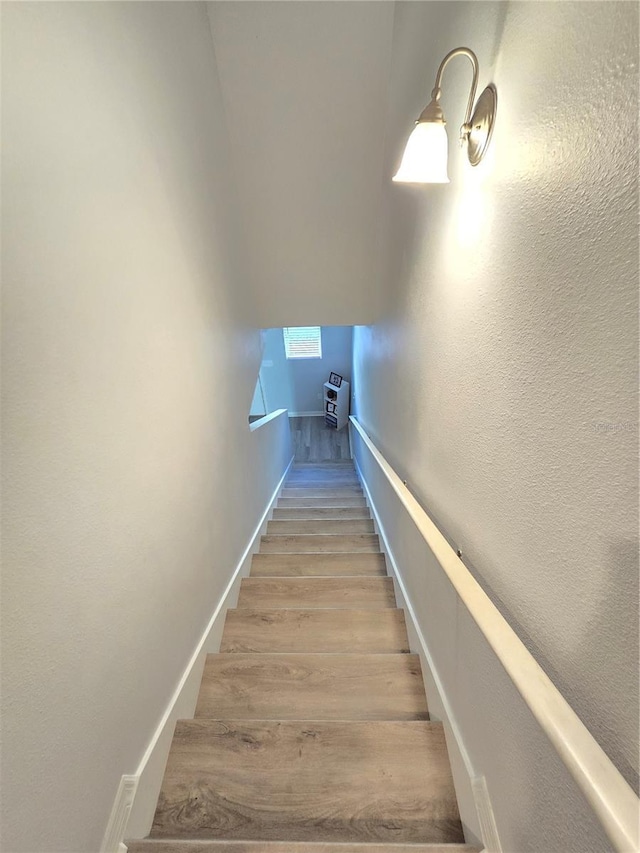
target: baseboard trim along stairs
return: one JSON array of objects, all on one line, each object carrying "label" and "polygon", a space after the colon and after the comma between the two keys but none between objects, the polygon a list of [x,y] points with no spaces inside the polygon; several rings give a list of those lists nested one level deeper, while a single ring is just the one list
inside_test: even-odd
[{"label": "baseboard trim along stairs", "polygon": [[122,776],[118,788],[99,853],[126,853],[126,848],[122,841],[125,835],[132,837],[146,833],[151,824],[169,751],[173,731],[177,720],[194,713],[202,671],[207,653],[219,648],[227,609],[235,604],[242,577],[250,571],[252,558],[259,549],[261,536],[266,530],[267,522],[293,463],[291,458],[234,570],[227,586],[213,609],[211,617],[192,654],[156,728],[134,774]]},{"label": "baseboard trim along stairs", "polygon": [[125,841],[130,853],[412,853],[471,853],[479,848],[465,844],[442,723],[430,720],[419,657],[410,653],[403,609],[398,608],[394,590],[353,463],[293,465],[257,554],[253,557],[250,576],[242,578],[236,607],[227,611],[219,653],[207,655],[194,717],[177,721],[151,831],[146,839]]},{"label": "baseboard trim along stairs", "polygon": [[466,749],[445,689],[435,664],[405,585],[403,577],[390,546],[383,523],[372,494],[361,472],[357,459],[353,459],[355,468],[361,480],[367,504],[374,520],[375,529],[379,537],[385,565],[393,578],[399,606],[405,616],[409,644],[419,655],[426,683],[427,693],[434,700],[430,718],[443,722],[447,744],[465,835],[483,839],[476,847],[484,853],[503,853],[485,777],[478,775]]}]

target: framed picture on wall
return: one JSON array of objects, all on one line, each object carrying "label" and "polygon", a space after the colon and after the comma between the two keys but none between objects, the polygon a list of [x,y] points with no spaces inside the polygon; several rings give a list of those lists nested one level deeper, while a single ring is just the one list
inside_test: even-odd
[{"label": "framed picture on wall", "polygon": [[338,373],[330,372],[329,383],[339,388],[341,385],[343,377],[337,374]]}]

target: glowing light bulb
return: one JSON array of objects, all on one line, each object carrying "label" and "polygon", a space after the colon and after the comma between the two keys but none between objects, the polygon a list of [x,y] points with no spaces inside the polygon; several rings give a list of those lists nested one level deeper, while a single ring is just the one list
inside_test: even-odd
[{"label": "glowing light bulb", "polygon": [[420,121],[416,125],[408,140],[400,167],[397,173],[393,178],[393,182],[416,183],[450,183],[447,172],[448,150],[448,141],[444,122],[440,121],[436,122]]}]

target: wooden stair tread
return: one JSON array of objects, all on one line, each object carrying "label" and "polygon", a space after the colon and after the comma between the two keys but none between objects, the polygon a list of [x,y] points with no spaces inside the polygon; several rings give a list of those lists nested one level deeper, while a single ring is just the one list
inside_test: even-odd
[{"label": "wooden stair tread", "polygon": [[292,466],[287,474],[287,478],[302,478],[332,480],[339,480],[345,478],[359,480],[358,475],[354,466],[345,465],[324,468],[312,467],[310,466],[306,467]]},{"label": "wooden stair tread", "polygon": [[301,475],[297,476],[289,476],[285,481],[284,488],[338,488],[353,487],[358,488],[362,486],[359,480],[356,476],[341,476],[337,477],[329,476],[323,476],[311,477],[307,475]]},{"label": "wooden stair tread", "polygon": [[207,655],[195,717],[268,720],[427,720],[428,712],[419,656],[411,654],[230,654]]},{"label": "wooden stair tread", "polygon": [[258,577],[275,576],[279,577],[296,576],[354,576],[358,575],[375,576],[386,576],[387,572],[384,554],[380,553],[334,553],[306,554],[302,555],[293,553],[285,554],[269,554],[260,553],[252,555],[251,576]]},{"label": "wooden stair tread", "polygon": [[291,577],[285,578],[275,577],[250,577],[241,579],[237,608],[284,608],[291,607],[297,609],[322,608],[376,609],[396,607],[393,579],[389,577]]},{"label": "wooden stair tread", "polygon": [[285,508],[289,507],[296,508],[304,507],[319,508],[332,508],[336,507],[340,508],[351,507],[367,507],[366,500],[363,495],[356,496],[352,495],[342,496],[306,496],[295,497],[279,496],[276,507],[281,508]]},{"label": "wooden stair tread", "polygon": [[313,480],[318,479],[332,481],[339,481],[343,479],[359,480],[356,470],[353,466],[344,466],[329,468],[298,467],[294,465],[289,471],[286,479],[294,479],[296,478]]},{"label": "wooden stair tread", "polygon": [[464,844],[397,844],[387,842],[383,844],[364,844],[308,842],[222,841],[199,839],[153,839],[127,841],[128,853],[480,853],[479,848]]},{"label": "wooden stair tread", "polygon": [[376,553],[381,551],[377,534],[364,533],[362,534],[293,534],[289,535],[279,534],[268,534],[261,537],[260,551],[264,553],[292,553],[343,552],[363,552]]},{"label": "wooden stair tread", "polygon": [[284,535],[307,534],[336,534],[345,535],[365,533],[375,533],[373,519],[320,519],[275,519],[268,522],[267,529],[267,535],[279,534]]},{"label": "wooden stair tread", "polygon": [[289,470],[289,474],[301,473],[315,475],[326,475],[339,476],[345,474],[349,474],[354,476],[357,474],[355,466],[352,461],[343,461],[336,464],[322,464],[307,462],[295,462]]},{"label": "wooden stair tread", "polygon": [[355,470],[354,460],[350,458],[344,459],[329,459],[322,461],[310,461],[298,459],[294,459],[291,470],[305,469],[318,470],[346,469]]},{"label": "wooden stair tread", "polygon": [[293,519],[298,520],[321,519],[328,519],[332,520],[341,519],[370,519],[371,515],[368,507],[311,507],[276,507],[273,511],[273,520]]},{"label": "wooden stair tread", "polygon": [[352,460],[334,460],[336,461],[318,462],[294,462],[289,471],[295,472],[300,471],[334,471],[338,472],[347,471],[356,472],[355,466]]},{"label": "wooden stair tread", "polygon": [[199,719],[177,722],[150,837],[192,837],[249,840],[326,841],[464,842],[441,723],[427,722],[331,722],[203,720]]},{"label": "wooden stair tread", "polygon": [[282,490],[281,497],[299,497],[303,498],[314,497],[328,498],[333,497],[363,497],[364,493],[360,486],[331,486],[315,485],[307,487],[299,486],[289,486],[285,484]]},{"label": "wooden stair tread", "polygon": [[407,653],[409,648],[404,611],[398,608],[378,610],[352,609],[228,609],[226,616],[220,651],[230,653],[257,652],[267,653],[271,652],[384,653]]}]

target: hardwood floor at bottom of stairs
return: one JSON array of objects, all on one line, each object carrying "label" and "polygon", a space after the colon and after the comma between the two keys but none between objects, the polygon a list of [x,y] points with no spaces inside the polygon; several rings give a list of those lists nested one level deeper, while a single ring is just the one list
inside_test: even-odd
[{"label": "hardwood floor at bottom of stairs", "polygon": [[217,720],[185,720],[177,723],[150,837],[291,841],[396,842],[464,842],[441,723],[426,722],[280,722]]},{"label": "hardwood floor at bottom of stairs", "polygon": [[328,427],[325,423],[323,417],[309,417],[301,416],[289,418],[292,439],[295,455],[295,465],[301,465],[328,462],[344,462],[352,464],[350,456],[349,429],[336,430]]}]

